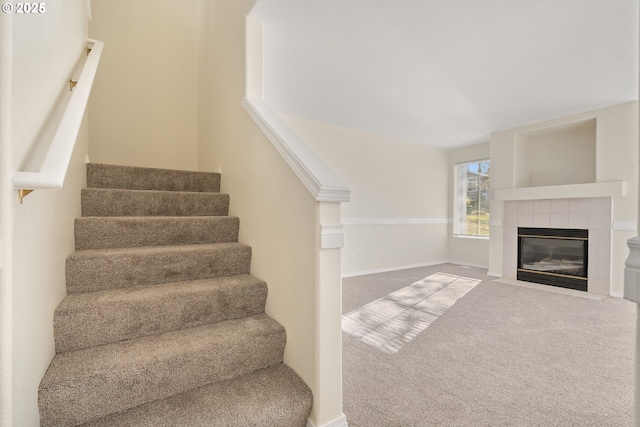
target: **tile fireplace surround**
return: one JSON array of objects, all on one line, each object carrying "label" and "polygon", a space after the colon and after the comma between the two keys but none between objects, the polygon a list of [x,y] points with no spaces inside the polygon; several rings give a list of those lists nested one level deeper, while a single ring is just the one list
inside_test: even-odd
[{"label": "tile fireplace surround", "polygon": [[589,230],[588,260],[588,292],[608,295],[611,281],[611,243],[612,205],[610,197],[593,198],[505,201],[503,208],[503,278],[516,280],[517,260],[517,227],[568,228]]}]

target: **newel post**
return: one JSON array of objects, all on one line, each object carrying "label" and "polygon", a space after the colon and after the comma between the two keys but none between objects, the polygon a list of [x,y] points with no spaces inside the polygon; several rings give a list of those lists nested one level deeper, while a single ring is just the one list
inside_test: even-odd
[{"label": "newel post", "polygon": [[341,265],[341,250],[344,245],[344,229],[341,219],[340,202],[318,201],[316,213],[317,240],[316,277],[316,383],[314,391],[314,406],[307,427],[348,427],[348,423],[342,407],[342,330],[341,326],[342,304]]},{"label": "newel post", "polygon": [[[629,256],[625,262],[624,281],[624,298],[637,304],[640,304],[640,237],[633,237],[627,241],[629,249]],[[634,426],[640,427],[640,339],[639,335],[640,329],[640,311],[637,306],[636,319],[636,332],[635,355],[634,398]]]}]

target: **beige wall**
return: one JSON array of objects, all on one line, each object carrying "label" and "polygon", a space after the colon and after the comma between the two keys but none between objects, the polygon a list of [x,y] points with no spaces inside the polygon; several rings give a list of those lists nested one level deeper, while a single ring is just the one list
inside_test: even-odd
[{"label": "beige wall", "polygon": [[571,184],[596,182],[596,120],[591,119],[573,124],[567,130],[561,129],[549,133],[544,131],[523,132],[516,135],[516,187],[528,187]]},{"label": "beige wall", "polygon": [[446,150],[432,148],[355,130],[285,115],[285,120],[317,154],[351,189],[351,201],[342,206],[342,217],[345,224],[345,246],[342,252],[342,266],[343,276],[447,261],[448,175],[448,154]]},{"label": "beige wall", "polygon": [[231,194],[230,214],[240,216],[240,241],[251,245],[253,252],[251,273],[267,282],[269,289],[266,312],[285,326],[287,333],[287,345],[285,351],[285,362],[297,371],[314,392],[315,400],[311,418],[319,426],[328,415],[320,412],[318,391],[321,384],[317,375],[316,320],[315,303],[316,297],[317,221],[317,204],[248,115],[240,105],[245,89],[244,75],[245,71],[244,41],[245,35],[245,18],[255,0],[235,0],[230,1],[202,2],[200,11],[199,126],[198,165],[200,170],[222,172],[221,191]]},{"label": "beige wall", "polygon": [[316,401],[310,418],[318,425],[325,425],[328,418],[341,416],[341,395],[336,391],[334,405],[322,403],[319,390],[328,383],[318,372],[317,314],[315,307],[318,278],[328,273],[317,271],[318,259],[322,258],[317,246],[319,215],[318,204],[309,194],[240,105],[245,89],[245,17],[256,0],[224,1],[156,1],[93,0],[93,20],[90,27],[92,37],[105,41],[104,65],[98,74],[91,118],[91,138],[90,155],[92,161],[145,166],[222,172],[222,191],[231,194],[230,214],[241,217],[240,241],[251,245],[253,251],[252,274],[268,282],[267,312],[286,327],[288,339],[284,360],[312,387]]},{"label": "beige wall", "polygon": [[[18,204],[15,190],[11,189],[10,179],[14,171],[34,166],[28,159],[29,153],[46,151],[50,142],[47,122],[57,109],[56,104],[68,90],[68,81],[86,46],[88,20],[85,0],[52,0],[46,2],[46,12],[39,15],[2,15],[3,32],[1,42],[4,53],[8,49],[13,51],[13,67],[9,70],[2,66],[2,98],[11,93],[13,102],[1,102],[12,107],[0,109],[1,123],[5,126],[0,143],[3,160],[0,181],[2,188],[2,281],[1,360],[2,392],[0,396],[0,425],[39,426],[37,402],[38,385],[54,354],[52,318],[54,309],[65,295],[65,257],[74,250],[73,221],[80,213],[80,188],[85,187],[84,160],[88,150],[88,133],[86,116],[79,134],[63,189],[59,191],[37,191],[28,196],[22,205]],[[13,30],[10,35],[4,31],[11,26]]]},{"label": "beige wall", "polygon": [[180,169],[193,169],[197,168],[198,93],[198,0],[92,0],[92,20],[90,24],[90,37],[106,42],[102,62],[97,75],[90,105],[90,156],[92,162]]},{"label": "beige wall", "polygon": [[[489,239],[480,237],[465,237],[453,235],[453,224],[449,224],[448,233],[448,260],[451,262],[487,268],[489,264]],[[453,220],[455,203],[454,196],[454,164],[490,158],[490,147],[489,143],[485,143],[451,150],[449,152],[448,192],[449,198],[449,218]],[[493,163],[490,170],[493,175],[494,168]]]}]

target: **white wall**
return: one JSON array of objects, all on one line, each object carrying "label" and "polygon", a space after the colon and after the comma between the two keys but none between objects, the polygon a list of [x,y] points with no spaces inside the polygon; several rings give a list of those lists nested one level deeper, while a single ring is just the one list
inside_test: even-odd
[{"label": "white wall", "polygon": [[284,119],[316,153],[347,185],[352,191],[351,201],[342,207],[342,216],[345,227],[345,246],[342,252],[342,265],[343,275],[351,275],[447,261],[448,175],[448,151],[355,130],[285,115]]},{"label": "white wall", "polygon": [[[482,267],[487,268],[489,263],[489,238],[479,237],[453,236],[453,224],[451,223],[448,229],[448,258],[450,262]],[[449,213],[448,217],[452,219],[454,216],[455,202],[454,193],[454,164],[472,161],[486,159],[490,157],[490,147],[489,143],[485,143],[451,150],[449,152],[448,190],[449,200]],[[491,173],[494,169],[493,163],[491,166]]]},{"label": "white wall", "polygon": [[[10,131],[4,129],[0,143],[3,158],[0,182],[2,189],[2,302],[2,390],[0,412],[2,425],[39,426],[37,402],[38,385],[54,354],[52,312],[65,294],[65,257],[74,250],[73,221],[80,213],[80,188],[85,186],[84,159],[88,151],[88,133],[86,116],[79,134],[63,190],[57,191],[37,191],[28,196],[22,205],[18,204],[15,190],[11,190],[10,179],[14,171],[30,165],[28,153],[46,151],[49,142],[47,121],[56,109],[56,103],[69,88],[68,83],[76,64],[85,52],[88,33],[86,2],[82,0],[52,0],[46,2],[46,12],[38,15],[2,15],[2,50],[13,50],[11,70],[2,66],[3,96],[11,95],[10,103],[3,98],[3,105],[11,105],[10,109],[0,109],[1,123],[10,127]],[[11,34],[4,33],[11,26]]]},{"label": "white wall", "polygon": [[92,20],[90,24],[90,37],[106,42],[101,64],[98,72],[90,105],[90,154],[92,162],[192,170],[197,168],[198,74],[198,0],[92,0]]},{"label": "white wall", "polygon": [[[239,240],[252,246],[252,274],[267,282],[269,290],[266,312],[286,327],[288,341],[285,350],[285,362],[295,370],[311,388],[314,394],[314,405],[310,418],[318,427],[342,415],[341,394],[336,390],[337,402],[327,402],[322,391],[325,379],[320,377],[317,364],[321,349],[317,348],[316,278],[323,273],[316,270],[318,256],[318,204],[310,195],[242,107],[240,103],[245,93],[245,17],[256,0],[235,0],[231,1],[206,1],[201,3],[200,14],[199,125],[198,165],[201,171],[222,171],[221,190],[230,194],[230,214],[240,217],[241,223]],[[336,372],[339,387],[341,373]]]}]

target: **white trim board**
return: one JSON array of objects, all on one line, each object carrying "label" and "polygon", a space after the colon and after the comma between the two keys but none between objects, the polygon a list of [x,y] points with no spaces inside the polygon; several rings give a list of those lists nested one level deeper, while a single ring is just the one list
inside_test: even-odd
[{"label": "white trim board", "polygon": [[351,189],[306,145],[306,144],[268,105],[262,101],[251,99],[245,97],[240,103],[295,174],[303,185],[316,201],[339,202],[349,202]]},{"label": "white trim board", "polygon": [[613,221],[612,228],[612,230],[617,231],[636,231],[637,229],[637,222],[635,221]]},{"label": "white trim board", "polygon": [[321,239],[321,249],[331,249],[340,248],[344,247],[344,228],[343,224],[330,224],[328,225],[321,225],[321,229],[320,233]]},{"label": "white trim board", "polygon": [[335,420],[331,422],[321,425],[317,425],[317,426],[309,419],[307,419],[306,427],[349,427],[347,420],[346,415],[342,414],[342,416]]},{"label": "white trim board", "polygon": [[465,267],[470,267],[484,269],[488,270],[489,266],[488,265],[484,265],[471,263],[462,262],[460,261],[450,260],[446,263],[453,264]]},{"label": "white trim board", "polygon": [[[346,278],[380,273],[396,271],[414,268],[427,267],[442,264],[452,264],[462,266],[485,269],[488,269],[488,266],[457,261],[446,260],[437,261],[424,263],[391,267],[376,269],[347,273],[342,274],[341,278]],[[492,275],[488,273],[490,276]]]},{"label": "white trim board", "polygon": [[494,200],[502,201],[519,200],[555,199],[572,198],[584,198],[603,197],[622,196],[626,195],[625,181],[607,181],[605,182],[585,183],[565,185],[555,185],[539,187],[503,188],[493,189],[492,191]]}]

